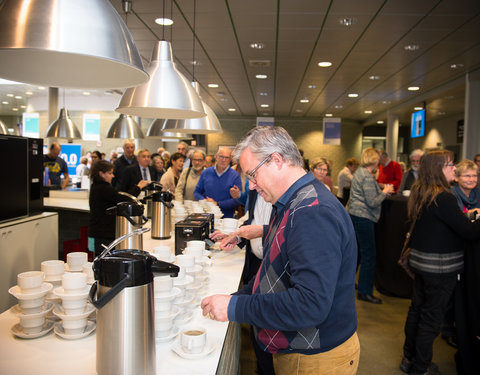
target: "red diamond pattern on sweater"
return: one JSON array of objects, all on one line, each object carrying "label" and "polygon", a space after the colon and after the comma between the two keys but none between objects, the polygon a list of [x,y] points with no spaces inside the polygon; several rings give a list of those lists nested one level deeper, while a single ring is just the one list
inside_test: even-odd
[{"label": "red diamond pattern on sweater", "polygon": [[286,224],[289,214],[290,210],[286,210],[281,222],[278,227],[275,234],[270,250],[269,255],[269,259],[270,263],[274,263],[273,262],[280,253],[282,244],[285,242],[284,232]]},{"label": "red diamond pattern on sweater", "polygon": [[258,340],[263,343],[266,347],[269,353],[273,354],[278,352],[279,350],[287,348],[289,345],[288,341],[284,334],[281,331],[277,330],[261,329],[258,333]]}]

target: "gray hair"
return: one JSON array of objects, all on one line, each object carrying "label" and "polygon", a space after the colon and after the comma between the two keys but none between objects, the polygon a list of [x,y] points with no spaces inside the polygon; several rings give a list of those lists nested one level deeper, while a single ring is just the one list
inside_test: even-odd
[{"label": "gray hair", "polygon": [[410,161],[413,157],[418,156],[420,157],[423,156],[424,153],[423,150],[419,149],[417,149],[413,150],[410,154],[409,157]]},{"label": "gray hair", "polygon": [[289,134],[284,128],[277,126],[263,126],[251,129],[243,139],[236,145],[234,152],[234,160],[237,161],[243,151],[247,148],[259,159],[263,159],[275,152],[279,153],[283,159],[293,166],[298,166],[303,168],[304,163],[297,146]]},{"label": "gray hair", "polygon": [[202,156],[204,160],[206,156],[206,155],[204,151],[200,149],[194,149],[192,154],[192,158],[195,153],[200,153]]}]

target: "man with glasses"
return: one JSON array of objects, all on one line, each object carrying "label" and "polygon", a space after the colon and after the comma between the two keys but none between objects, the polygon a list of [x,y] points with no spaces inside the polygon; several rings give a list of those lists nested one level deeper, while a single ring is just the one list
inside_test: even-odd
[{"label": "man with glasses", "polygon": [[235,149],[235,156],[248,177],[251,190],[255,188],[265,201],[273,203],[273,214],[269,225],[263,228],[263,260],[254,279],[242,289],[232,295],[215,295],[204,298],[201,304],[204,315],[218,321],[234,321],[253,325],[257,343],[265,351],[272,353],[276,375],[324,373],[354,375],[357,370],[360,351],[358,338],[356,333],[357,325],[355,302],[355,272],[357,260],[356,238],[350,218],[338,199],[310,173],[304,172],[304,164],[297,147],[286,131],[279,127],[258,127],[251,130]]},{"label": "man with glasses", "polygon": [[409,157],[411,166],[409,170],[403,175],[401,183],[399,190],[399,194],[405,190],[411,190],[413,183],[417,180],[418,176],[418,168],[420,164],[420,160],[423,154],[423,151],[419,149],[414,149],[416,150],[412,151]]},{"label": "man with glasses", "polygon": [[241,179],[239,174],[229,166],[232,159],[230,147],[221,147],[216,154],[216,165],[207,169],[202,173],[194,191],[194,198],[197,200],[205,200],[217,203],[224,215],[224,218],[233,218],[235,209],[240,203],[235,199],[230,196],[230,188],[236,186],[241,190]]},{"label": "man with glasses", "polygon": [[200,177],[204,169],[205,159],[205,153],[201,150],[195,150],[192,156],[191,161],[191,165],[187,169],[183,169],[175,189],[175,199],[180,201],[187,200],[194,200],[194,191]]}]

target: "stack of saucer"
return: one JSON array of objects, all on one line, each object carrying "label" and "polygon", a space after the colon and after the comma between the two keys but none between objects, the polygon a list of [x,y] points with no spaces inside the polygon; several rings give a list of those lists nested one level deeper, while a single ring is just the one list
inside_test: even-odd
[{"label": "stack of saucer", "polygon": [[45,303],[45,298],[48,293],[53,287],[50,283],[43,282],[45,276],[44,272],[38,271],[29,271],[17,275],[17,285],[9,289],[9,293],[16,297],[19,303],[11,308],[11,311],[20,318],[20,322],[11,328],[11,332],[16,336],[23,338],[34,338],[42,336],[51,331],[53,327],[53,322],[46,320],[46,315],[54,308],[52,303]]},{"label": "stack of saucer", "polygon": [[154,278],[154,298],[155,320],[155,336],[158,342],[165,342],[174,338],[178,333],[178,327],[174,325],[174,320],[179,312],[179,308],[173,305],[173,300],[179,296],[182,291],[178,288],[173,286],[173,278],[168,275],[163,276],[158,276]]},{"label": "stack of saucer", "polygon": [[180,289],[181,293],[173,300],[173,306],[179,309],[178,315],[176,317],[174,322],[177,327],[179,327],[190,321],[192,319],[193,315],[192,309],[195,307],[193,304],[194,295],[186,292],[186,288],[193,284],[194,280],[192,276],[186,275],[186,267],[178,265],[180,269],[177,277],[173,278],[173,285]]},{"label": "stack of saucer", "polygon": [[208,288],[209,278],[208,271],[207,267],[211,265],[212,261],[205,254],[205,241],[188,241],[187,246],[184,251],[184,254],[186,254],[194,256],[194,261],[195,265],[202,267],[201,272],[197,270],[193,271],[193,276],[196,282],[201,283],[202,287],[200,289],[201,292]]},{"label": "stack of saucer", "polygon": [[88,316],[94,312],[95,308],[86,302],[90,287],[87,284],[87,275],[82,272],[69,273],[62,275],[62,286],[55,289],[54,292],[62,301],[62,305],[55,308],[52,312],[63,321],[55,323],[55,333],[59,336],[66,339],[77,339],[82,338],[90,334],[95,328],[95,322],[88,320]]},{"label": "stack of saucer", "polygon": [[202,297],[203,281],[196,277],[203,274],[203,267],[200,265],[195,263],[195,259],[194,255],[188,254],[183,254],[176,256],[176,263],[177,265],[185,268],[186,275],[193,278],[193,282],[186,287],[186,293],[194,295],[193,302],[193,306],[198,306]]}]

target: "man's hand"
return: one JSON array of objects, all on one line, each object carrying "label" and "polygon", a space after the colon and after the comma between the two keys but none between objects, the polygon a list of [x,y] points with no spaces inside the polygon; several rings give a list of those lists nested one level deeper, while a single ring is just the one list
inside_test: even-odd
[{"label": "man's hand", "polygon": [[220,232],[222,231],[217,230],[212,233],[211,233],[209,237],[214,241],[216,242],[223,239],[228,236],[227,234]]},{"label": "man's hand", "polygon": [[140,190],[147,186],[147,185],[151,183],[151,181],[145,180],[141,180],[137,185],[140,189]]},{"label": "man's hand", "polygon": [[237,186],[235,184],[234,186],[230,188],[230,194],[232,198],[237,199],[241,196],[241,192]]},{"label": "man's hand", "polygon": [[237,244],[238,242],[237,231],[236,231],[222,239],[219,246],[221,250],[226,251],[232,251]]},{"label": "man's hand", "polygon": [[207,196],[205,199],[206,199],[206,201],[215,203],[216,204],[218,203],[213,199]]},{"label": "man's hand", "polygon": [[235,233],[236,235],[243,238],[250,240],[254,238],[258,238],[263,236],[263,226],[261,225],[242,225]]},{"label": "man's hand", "polygon": [[213,320],[224,322],[228,321],[228,306],[232,295],[213,295],[205,298],[201,302],[201,306],[203,315]]}]

